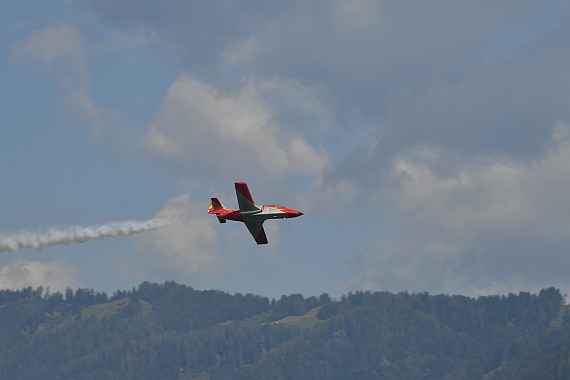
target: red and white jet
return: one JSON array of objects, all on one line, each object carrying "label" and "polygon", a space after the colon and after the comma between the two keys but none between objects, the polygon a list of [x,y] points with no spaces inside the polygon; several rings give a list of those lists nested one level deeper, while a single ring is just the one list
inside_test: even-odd
[{"label": "red and white jet", "polygon": [[244,223],[255,240],[259,244],[268,244],[267,238],[262,224],[268,219],[281,219],[297,217],[303,215],[302,212],[276,205],[263,205],[257,206],[254,202],[246,182],[236,182],[235,187],[239,208],[238,210],[225,208],[217,198],[211,198],[211,202],[208,210],[208,214],[216,214],[220,223],[226,223],[227,220],[239,221]]}]

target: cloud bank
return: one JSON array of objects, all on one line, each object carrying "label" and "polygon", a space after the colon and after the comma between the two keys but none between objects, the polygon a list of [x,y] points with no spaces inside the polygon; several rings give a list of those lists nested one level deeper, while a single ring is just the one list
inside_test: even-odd
[{"label": "cloud bank", "polygon": [[554,128],[549,146],[540,158],[527,162],[505,157],[481,157],[476,160],[465,160],[434,147],[418,147],[403,154],[394,161],[390,173],[392,184],[391,195],[405,231],[400,235],[394,235],[378,241],[364,257],[373,264],[355,278],[367,286],[405,288],[416,290],[442,291],[448,289],[474,294],[497,292],[524,287],[534,290],[553,284],[570,290],[566,269],[570,264],[570,198],[568,192],[570,183],[570,126],[562,123]]},{"label": "cloud bank", "polygon": [[60,260],[45,262],[16,259],[10,263],[0,267],[0,289],[21,289],[30,286],[34,288],[41,286],[50,288],[50,292],[54,292],[58,291],[63,293],[67,287],[75,288],[79,286],[76,269]]}]

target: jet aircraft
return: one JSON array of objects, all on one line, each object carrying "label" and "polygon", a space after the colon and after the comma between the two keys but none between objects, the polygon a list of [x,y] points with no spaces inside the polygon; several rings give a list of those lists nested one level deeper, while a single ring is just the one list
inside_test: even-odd
[{"label": "jet aircraft", "polygon": [[216,215],[220,223],[226,223],[227,220],[239,221],[244,223],[255,240],[257,244],[267,244],[268,242],[265,232],[263,228],[263,223],[268,219],[281,219],[297,217],[303,215],[302,212],[276,205],[255,205],[247,184],[244,182],[235,182],[235,188],[239,209],[229,209],[223,206],[221,202],[216,198],[211,198],[211,202],[207,213]]}]

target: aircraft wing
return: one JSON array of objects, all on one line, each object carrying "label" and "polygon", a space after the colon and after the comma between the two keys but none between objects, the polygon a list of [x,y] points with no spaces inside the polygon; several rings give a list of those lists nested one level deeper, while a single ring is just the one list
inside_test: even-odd
[{"label": "aircraft wing", "polygon": [[246,221],[248,222],[244,222],[248,229],[251,234],[257,243],[258,245],[263,244],[268,244],[268,241],[265,232],[263,228],[263,221]]},{"label": "aircraft wing", "polygon": [[260,210],[255,204],[252,197],[247,184],[244,182],[236,182],[235,185],[236,194],[239,206],[239,210],[243,212],[258,211]]}]

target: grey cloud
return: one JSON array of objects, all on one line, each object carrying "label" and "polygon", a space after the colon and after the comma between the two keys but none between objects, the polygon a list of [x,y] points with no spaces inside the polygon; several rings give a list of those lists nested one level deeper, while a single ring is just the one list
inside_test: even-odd
[{"label": "grey cloud", "polygon": [[570,47],[566,42],[570,36],[570,26],[539,36],[530,44],[520,48],[509,56],[493,63],[482,63],[453,84],[441,80],[433,81],[421,92],[412,92],[403,87],[386,102],[387,111],[379,119],[377,128],[371,132],[371,138],[375,143],[373,150],[365,155],[360,147],[337,163],[330,177],[350,177],[356,180],[361,178],[366,186],[375,188],[385,179],[384,172],[396,154],[411,147],[422,145],[437,145],[447,152],[467,159],[483,155],[507,155],[527,162],[537,157],[548,142],[551,126],[560,121],[570,121],[570,82],[569,69],[565,64],[570,58]]},{"label": "grey cloud", "polygon": [[504,157],[482,157],[477,161],[456,160],[450,167],[454,167],[454,172],[443,175],[432,169],[442,160],[449,160],[445,153],[437,149],[415,149],[401,155],[392,168],[392,199],[405,227],[401,236],[380,239],[369,258],[372,264],[357,277],[363,284],[372,283],[383,286],[398,284],[433,291],[445,291],[454,286],[456,291],[477,293],[490,289],[514,287],[522,283],[534,289],[553,284],[565,288],[570,288],[566,269],[570,263],[570,198],[568,194],[570,179],[567,168],[570,164],[570,130],[567,124],[559,124],[554,128],[548,149],[544,149],[540,158],[527,162]]},{"label": "grey cloud", "polygon": [[238,1],[230,3],[173,1],[160,3],[133,1],[99,1],[90,3],[92,8],[102,15],[104,21],[120,29],[150,28],[158,32],[161,38],[158,44],[180,57],[189,71],[217,65],[221,54],[241,42],[253,39],[258,43],[258,54],[246,69],[267,79],[276,75],[299,80],[306,84],[323,84],[345,104],[352,104],[355,108],[370,107],[369,112],[376,114],[386,96],[399,87],[407,87],[418,92],[435,77],[443,77],[451,82],[482,60],[484,52],[497,36],[505,23],[524,21],[534,9],[532,2],[499,3],[490,1],[471,4],[443,1],[435,3],[401,2],[400,3],[364,1],[298,1],[288,2]]},{"label": "grey cloud", "polygon": [[99,14],[104,22],[124,31],[141,30],[150,30],[157,33],[159,38],[154,45],[156,49],[171,55],[190,71],[197,70],[206,70],[216,64],[221,51],[242,38],[250,36],[258,21],[264,18],[266,14],[272,14],[287,6],[280,2],[269,3],[240,1],[230,2],[215,1],[201,2],[190,2],[182,0],[173,0],[160,2],[128,0],[119,2],[113,1],[88,1],[90,8]]},{"label": "grey cloud", "polygon": [[[89,4],[106,22],[122,30],[150,29],[157,34],[156,48],[175,57],[187,71],[215,80],[227,80],[227,75],[250,76],[270,80],[276,77],[298,81],[308,87],[321,89],[321,101],[327,104],[339,124],[348,130],[366,130],[376,143],[376,149],[366,162],[359,154],[346,156],[347,163],[340,162],[333,176],[368,176],[371,171],[380,173],[370,180],[375,183],[382,179],[382,170],[376,170],[401,150],[420,144],[435,144],[462,155],[504,152],[520,157],[532,157],[548,137],[548,128],[559,120],[568,120],[568,70],[565,65],[569,54],[567,18],[568,10],[564,5],[531,1],[459,3],[452,1],[424,2],[404,1],[395,3],[361,0],[345,1],[282,2],[238,1],[229,3],[172,1],[163,3],[98,1]],[[518,29],[521,35],[530,30],[524,41],[507,41]],[[503,55],[496,53],[504,39]],[[555,18],[561,25],[552,25]]]}]

